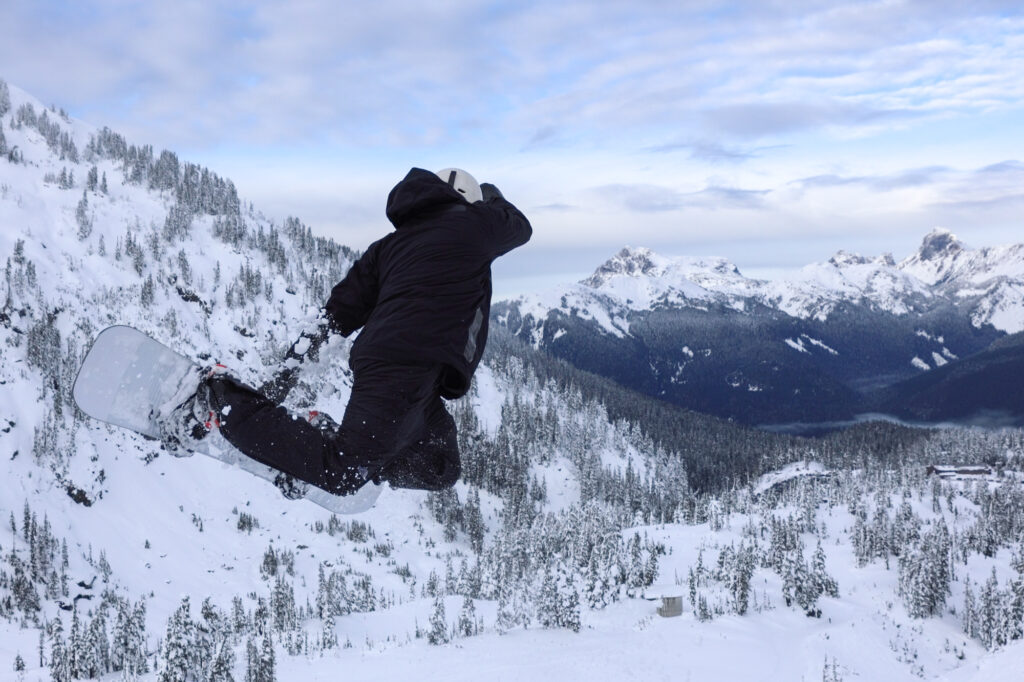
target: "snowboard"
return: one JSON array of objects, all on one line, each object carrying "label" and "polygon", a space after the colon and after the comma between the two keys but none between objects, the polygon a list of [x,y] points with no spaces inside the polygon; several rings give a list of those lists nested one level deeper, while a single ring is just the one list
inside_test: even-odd
[{"label": "snowboard", "polygon": [[[80,368],[73,387],[73,397],[79,408],[92,418],[130,430],[152,439],[160,439],[160,430],[153,418],[154,409],[172,400],[186,374],[194,373],[197,366],[193,361],[133,327],[118,325],[106,328],[97,335]],[[248,457],[232,446],[215,428],[200,443],[195,451],[274,483],[280,472]],[[302,497],[332,512],[339,514],[355,514],[371,509],[383,486],[370,482],[351,495],[339,496],[310,485]]]}]

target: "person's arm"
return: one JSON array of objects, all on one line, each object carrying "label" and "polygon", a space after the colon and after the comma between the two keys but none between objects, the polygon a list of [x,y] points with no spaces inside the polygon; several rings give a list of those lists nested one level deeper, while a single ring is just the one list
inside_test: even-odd
[{"label": "person's arm", "polygon": [[495,258],[504,254],[526,243],[532,237],[532,228],[525,215],[512,204],[506,200],[498,188],[491,183],[484,183],[480,185],[483,196],[483,206],[486,210],[489,218],[483,227],[489,247]]},{"label": "person's arm", "polygon": [[375,242],[352,266],[344,279],[334,287],[324,308],[329,322],[334,329],[345,336],[364,326],[376,304],[379,292],[377,265],[377,254],[379,250],[379,242]]}]

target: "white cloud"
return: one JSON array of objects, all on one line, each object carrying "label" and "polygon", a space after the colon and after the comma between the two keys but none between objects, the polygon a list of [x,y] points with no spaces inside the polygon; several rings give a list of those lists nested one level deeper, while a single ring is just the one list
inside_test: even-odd
[{"label": "white cloud", "polygon": [[[933,225],[1008,227],[1020,209],[1018,161],[987,171],[970,169],[1024,157],[1019,141],[1024,105],[1024,17],[1018,3],[921,1],[746,3],[640,0],[480,3],[468,0],[413,4],[392,0],[356,4],[308,0],[184,0],[173,4],[90,0],[76,3],[14,0],[3,8],[8,29],[0,43],[0,76],[99,125],[109,125],[137,141],[173,148],[233,178],[245,196],[275,215],[293,214],[359,248],[384,232],[383,197],[410,165],[472,167],[534,213],[537,248],[570,250],[582,243],[611,252],[626,241],[690,252],[734,241],[734,249],[769,235],[813,242],[905,233],[913,243]],[[783,249],[760,248],[764,266],[788,257]]]},{"label": "white cloud", "polygon": [[[253,143],[330,140],[355,146],[451,144],[473,134],[519,136],[515,146],[612,134],[656,134],[681,125],[692,128],[691,136],[762,137],[822,126],[857,127],[915,113],[1020,105],[1024,92],[1021,12],[995,5],[965,9],[943,3],[795,3],[791,6],[751,6],[736,12],[726,3],[609,2],[523,3],[484,6],[468,0],[415,5],[389,0],[357,4],[307,0],[288,2],[192,1],[173,3],[83,2],[69,10],[61,3],[15,2],[9,11],[16,30],[7,33],[0,53],[9,79],[48,97],[70,98],[75,106],[112,114],[142,130],[141,118],[159,123],[170,143],[217,139]],[[98,106],[93,99],[122,103]]]}]

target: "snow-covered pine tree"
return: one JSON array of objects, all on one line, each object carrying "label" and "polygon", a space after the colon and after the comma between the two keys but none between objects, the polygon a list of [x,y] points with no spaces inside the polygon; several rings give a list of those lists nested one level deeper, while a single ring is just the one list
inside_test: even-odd
[{"label": "snow-covered pine tree", "polygon": [[592,553],[589,561],[584,579],[583,594],[583,598],[587,606],[592,609],[600,609],[608,605],[607,596],[608,585],[606,579],[600,570],[596,553]]},{"label": "snow-covered pine tree", "polygon": [[434,602],[433,611],[429,621],[430,627],[427,637],[430,644],[437,645],[448,643],[450,640],[448,626],[445,613],[444,601],[442,595],[436,595]]},{"label": "snow-covered pine tree", "polygon": [[579,633],[581,626],[580,599],[576,586],[573,571],[560,563],[559,568],[558,602],[557,625]]},{"label": "snow-covered pine tree", "polygon": [[235,660],[234,648],[231,644],[226,635],[223,635],[220,639],[216,647],[212,664],[209,669],[209,672],[204,682],[234,682],[233,671]]},{"label": "snow-covered pine tree", "polygon": [[738,615],[743,615],[748,611],[751,588],[751,581],[756,564],[756,560],[753,548],[743,542],[734,556],[731,568],[728,570],[727,583],[732,598],[733,610]]},{"label": "snow-covered pine tree", "polygon": [[94,664],[94,670],[97,675],[105,674],[111,670],[111,661],[109,641],[107,630],[107,608],[106,604],[101,604],[95,615],[89,623],[86,631],[87,647],[92,651],[92,660]]},{"label": "snow-covered pine tree", "polygon": [[558,627],[559,615],[559,597],[557,579],[551,568],[550,564],[546,564],[535,602],[536,606],[536,615],[538,623],[545,628],[551,628]]},{"label": "snow-covered pine tree", "polygon": [[263,638],[261,645],[259,659],[259,667],[255,682],[276,682],[276,657],[273,642],[269,632]]},{"label": "snow-covered pine tree", "polygon": [[477,626],[475,605],[473,600],[468,596],[466,596],[461,607],[456,629],[459,635],[463,637],[469,637],[477,634]]},{"label": "snow-covered pine tree", "polygon": [[285,580],[283,576],[277,576],[271,596],[271,602],[270,606],[275,628],[279,633],[291,630],[297,626],[298,621],[293,586]]},{"label": "snow-covered pine tree", "polygon": [[253,636],[250,635],[246,642],[246,671],[245,682],[258,682],[258,678],[260,667],[260,655]]},{"label": "snow-covered pine tree", "polygon": [[471,548],[478,554],[483,551],[483,546],[486,529],[481,509],[480,497],[478,488],[472,487],[468,496],[467,502],[464,509],[464,528],[469,538]]},{"label": "snow-covered pine tree", "polygon": [[963,607],[961,611],[962,624],[962,628],[965,634],[972,638],[977,636],[977,603],[971,581],[968,576],[964,582],[964,598]]},{"label": "snow-covered pine tree", "polygon": [[1004,615],[1001,602],[1001,594],[994,566],[991,575],[986,581],[978,595],[977,608],[977,637],[986,648],[991,650],[997,646],[1005,643],[1004,630]]},{"label": "snow-covered pine tree", "polygon": [[193,654],[194,624],[191,619],[189,599],[186,595],[168,622],[163,649],[163,656],[164,662],[159,675],[160,682],[188,682],[199,678],[193,664]]},{"label": "snow-covered pine tree", "polygon": [[87,641],[86,632],[82,624],[77,607],[72,611],[72,622],[67,644],[69,659],[70,657],[71,674],[73,678],[80,679],[93,677],[95,672],[95,663],[92,659],[92,651]]},{"label": "snow-covered pine tree", "polygon": [[828,571],[825,562],[826,556],[819,536],[816,546],[811,565],[811,578],[818,593],[835,598],[839,598],[839,588],[837,582]]},{"label": "snow-covered pine tree", "polygon": [[10,99],[9,88],[7,84],[4,80],[0,79],[0,116],[2,116],[9,112],[11,108],[11,103]]},{"label": "snow-covered pine tree", "polygon": [[1022,540],[1012,561],[1012,565],[1017,574],[1016,578],[1012,580],[1009,588],[1010,594],[1009,599],[1010,603],[1008,615],[1009,623],[1009,639],[1014,640],[1024,638],[1024,542]]},{"label": "snow-covered pine tree", "polygon": [[496,630],[500,633],[504,633],[510,631],[517,623],[515,613],[511,604],[507,590],[503,589],[499,591],[497,599],[498,603],[497,610],[497,615],[495,624]]},{"label": "snow-covered pine tree", "polygon": [[332,649],[338,647],[338,639],[335,630],[335,620],[333,615],[328,615],[322,618],[323,629],[320,638],[320,644],[323,649]]},{"label": "snow-covered pine tree", "polygon": [[51,621],[48,626],[51,645],[49,662],[52,682],[70,682],[72,675],[71,657],[64,638],[62,621],[59,617]]}]

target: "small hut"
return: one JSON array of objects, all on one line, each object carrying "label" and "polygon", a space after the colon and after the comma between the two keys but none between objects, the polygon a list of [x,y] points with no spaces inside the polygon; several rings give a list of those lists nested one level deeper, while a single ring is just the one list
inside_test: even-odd
[{"label": "small hut", "polygon": [[678,585],[656,585],[647,589],[644,594],[645,598],[651,601],[656,601],[660,600],[661,605],[657,607],[657,614],[663,617],[674,617],[682,615],[683,605],[682,587]]},{"label": "small hut", "polygon": [[662,596],[662,605],[657,608],[658,615],[665,617],[674,617],[682,615],[682,606],[683,598],[681,594],[674,596]]}]

